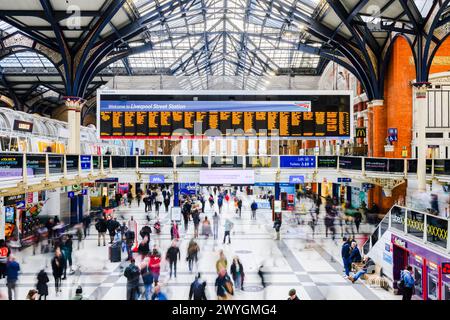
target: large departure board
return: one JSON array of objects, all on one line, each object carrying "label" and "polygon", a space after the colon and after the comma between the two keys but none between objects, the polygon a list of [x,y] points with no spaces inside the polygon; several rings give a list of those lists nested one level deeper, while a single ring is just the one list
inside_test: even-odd
[{"label": "large departure board", "polygon": [[99,137],[103,139],[154,139],[187,137],[196,138],[205,138],[209,136],[236,137],[273,137],[303,139],[332,138],[347,139],[352,136],[352,105],[351,92],[341,91],[314,91],[310,92],[294,91],[276,91],[254,92],[247,91],[191,92],[160,91],[153,93],[137,91],[104,91],[99,93],[99,102],[100,106],[98,115]]}]

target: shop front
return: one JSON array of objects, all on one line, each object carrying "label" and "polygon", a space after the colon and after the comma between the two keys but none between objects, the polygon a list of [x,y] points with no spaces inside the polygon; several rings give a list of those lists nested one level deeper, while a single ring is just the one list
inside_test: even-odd
[{"label": "shop front", "polygon": [[279,200],[281,200],[282,208],[282,210],[285,210],[294,211],[295,205],[295,192],[296,192],[295,188],[295,184],[285,183],[281,183],[279,184],[280,188],[280,195]]},{"label": "shop front", "polygon": [[414,294],[419,298],[425,300],[450,300],[450,255],[441,254],[424,246],[392,234],[391,239],[393,246],[393,273],[396,284],[400,281],[400,277],[401,271],[405,269],[407,265],[412,266],[415,280],[415,290]]}]

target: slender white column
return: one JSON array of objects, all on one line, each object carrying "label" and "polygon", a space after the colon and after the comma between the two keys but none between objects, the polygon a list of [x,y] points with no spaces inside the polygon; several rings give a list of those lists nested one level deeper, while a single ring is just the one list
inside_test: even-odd
[{"label": "slender white column", "polygon": [[415,120],[417,130],[417,134],[416,143],[418,152],[417,155],[417,170],[418,188],[419,192],[426,192],[426,152],[427,148],[426,143],[426,136],[425,134],[427,122],[427,93],[428,83],[417,83],[414,90],[415,94],[415,107],[416,111],[415,114],[417,117]]}]

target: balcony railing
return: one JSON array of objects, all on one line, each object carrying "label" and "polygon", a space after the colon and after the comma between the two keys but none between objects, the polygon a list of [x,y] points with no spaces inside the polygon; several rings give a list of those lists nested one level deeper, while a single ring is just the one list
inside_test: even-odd
[{"label": "balcony railing", "polygon": [[387,230],[391,230],[401,234],[407,235],[414,238],[418,241],[424,244],[432,246],[436,249],[445,251],[446,253],[450,253],[450,240],[448,236],[449,232],[449,219],[447,218],[439,217],[432,214],[401,206],[393,206],[386,216],[383,219],[363,246],[363,251],[366,255]]}]

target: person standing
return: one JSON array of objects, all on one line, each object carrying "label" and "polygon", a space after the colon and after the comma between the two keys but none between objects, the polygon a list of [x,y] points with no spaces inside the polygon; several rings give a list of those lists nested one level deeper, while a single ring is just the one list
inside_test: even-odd
[{"label": "person standing", "polygon": [[102,208],[106,208],[106,203],[107,199],[105,193],[102,197],[102,201],[101,199],[102,203]]},{"label": "person standing", "polygon": [[241,218],[242,208],[242,199],[238,199],[237,204],[239,215],[240,219]]},{"label": "person standing", "polygon": [[233,227],[233,223],[227,218],[224,225],[224,235],[223,244],[225,244],[226,239],[228,236],[228,244],[231,244],[231,240],[230,235],[231,230]]},{"label": "person standing", "polygon": [[216,211],[213,217],[213,230],[214,240],[217,240],[218,238],[218,232],[220,220],[220,218]]},{"label": "person standing", "polygon": [[43,296],[45,301],[46,300],[48,293],[48,286],[47,284],[49,281],[48,275],[44,269],[43,269],[38,273],[37,278],[37,283],[36,288],[38,292],[39,296],[39,300],[41,300]]},{"label": "person standing", "polygon": [[153,282],[153,274],[149,266],[150,260],[150,258],[146,257],[143,262],[140,270],[142,279],[144,284],[144,295],[146,300],[150,300],[150,293],[152,288]]},{"label": "person standing", "polygon": [[197,263],[198,259],[198,253],[200,250],[199,246],[198,245],[193,238],[189,243],[187,250],[187,258],[189,270],[191,273],[193,268],[194,262]]},{"label": "person standing", "polygon": [[219,194],[218,199],[218,203],[219,213],[223,212],[222,211],[223,201],[223,195],[221,194]]},{"label": "person standing", "polygon": [[349,242],[347,238],[345,236],[343,239],[343,244],[341,250],[341,256],[342,256],[345,273],[345,278],[348,278],[349,276],[350,271],[351,267],[351,260],[350,256],[351,252],[351,247]]},{"label": "person standing", "polygon": [[139,285],[140,270],[139,269],[135,264],[135,260],[132,258],[129,265],[127,267],[124,272],[124,276],[126,277],[127,281],[127,300],[137,300],[140,294]]},{"label": "person standing", "polygon": [[[20,270],[20,266],[13,255],[8,256],[8,261],[6,265],[6,280],[8,291],[8,298],[9,300],[17,300],[17,285],[18,277]],[[13,291],[14,293],[14,299],[13,298]]]},{"label": "person standing", "polygon": [[61,282],[65,266],[65,260],[61,252],[60,248],[56,248],[55,252],[55,256],[53,258],[51,262],[53,277],[54,275],[55,287],[56,295],[58,295],[58,292],[61,292]]},{"label": "person standing", "polygon": [[115,231],[120,224],[117,222],[116,218],[111,218],[111,219],[107,221],[107,229],[109,234],[110,240],[109,244],[112,244],[114,240],[115,235]]},{"label": "person standing", "polygon": [[189,201],[187,201],[183,204],[182,211],[184,223],[184,227],[185,233],[188,231],[189,215],[190,217],[191,211],[191,205]]},{"label": "person standing", "polygon": [[127,229],[127,230],[125,233],[125,242],[127,253],[127,257],[126,261],[131,260],[132,258],[132,247],[134,243],[135,239],[135,234],[133,230]]},{"label": "person standing", "polygon": [[411,300],[414,290],[415,284],[415,280],[413,274],[413,269],[411,266],[407,266],[405,270],[402,270],[401,275],[401,282],[403,282],[402,294],[403,294],[402,300]]},{"label": "person standing", "polygon": [[142,194],[140,190],[139,189],[136,195],[137,203],[138,203],[138,207],[140,207],[141,200],[142,198]]},{"label": "person standing", "polygon": [[172,277],[172,273],[173,273],[175,278],[176,278],[177,264],[178,259],[181,259],[181,256],[179,248],[177,246],[177,242],[174,240],[168,250],[166,254],[166,260],[168,261],[170,268],[170,280]]},{"label": "person standing", "polygon": [[206,281],[202,281],[200,273],[198,273],[198,274],[193,282],[191,283],[189,295],[189,300],[207,300],[206,293],[205,294],[206,285]]},{"label": "person standing", "polygon": [[227,300],[231,297],[230,296],[234,295],[234,291],[232,282],[229,276],[224,268],[221,268],[215,282],[216,292],[219,301],[220,300]]},{"label": "person standing", "polygon": [[244,269],[242,264],[238,257],[234,257],[234,258],[230,268],[230,273],[231,273],[236,290],[241,290],[243,289],[244,275]]},{"label": "person standing", "polygon": [[97,221],[95,225],[95,227],[98,232],[98,246],[100,246],[101,238],[103,238],[103,246],[106,246],[106,234],[107,228],[106,221],[102,218],[97,219]]},{"label": "person standing", "polygon": [[357,263],[361,262],[362,258],[361,253],[357,245],[357,243],[356,241],[352,241],[351,244],[351,248],[350,259],[352,263]]},{"label": "person standing", "polygon": [[257,204],[255,200],[254,199],[251,205],[252,217],[253,220],[256,220],[256,216]]},{"label": "person standing", "polygon": [[164,197],[164,201],[165,211],[167,213],[169,208],[170,202],[170,193],[168,190],[165,195],[162,197]]}]

